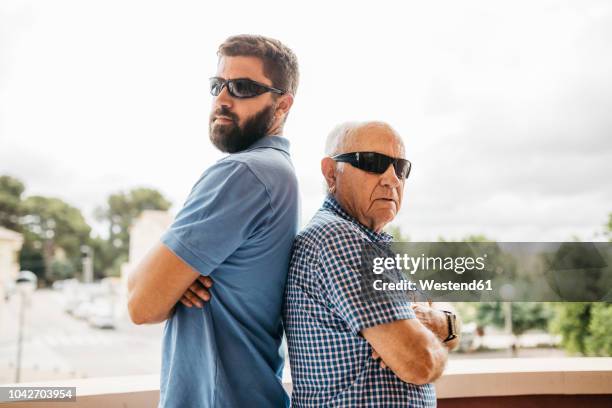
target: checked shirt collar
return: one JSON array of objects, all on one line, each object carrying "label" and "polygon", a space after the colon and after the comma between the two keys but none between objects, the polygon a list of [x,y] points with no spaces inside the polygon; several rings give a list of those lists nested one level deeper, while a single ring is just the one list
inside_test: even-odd
[{"label": "checked shirt collar", "polygon": [[330,194],[328,194],[325,199],[322,208],[328,210],[332,212],[336,215],[354,224],[373,242],[389,242],[393,240],[393,236],[383,231],[378,233],[363,225],[356,219],[347,213],[340,205],[334,197]]}]

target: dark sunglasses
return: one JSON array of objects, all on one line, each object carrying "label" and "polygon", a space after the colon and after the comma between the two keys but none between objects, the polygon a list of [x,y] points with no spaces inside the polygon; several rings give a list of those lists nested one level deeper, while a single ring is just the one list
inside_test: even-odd
[{"label": "dark sunglasses", "polygon": [[383,174],[388,169],[389,165],[393,164],[396,176],[401,180],[408,178],[411,168],[411,162],[405,159],[390,157],[380,153],[374,152],[354,152],[341,154],[331,157],[331,158],[337,162],[346,162],[359,169],[378,174]]},{"label": "dark sunglasses", "polygon": [[282,95],[286,92],[246,78],[242,78],[226,80],[218,77],[212,77],[210,80],[210,93],[215,97],[219,95],[226,86],[230,95],[235,98],[243,99],[255,97],[264,93],[269,92],[277,93]]}]

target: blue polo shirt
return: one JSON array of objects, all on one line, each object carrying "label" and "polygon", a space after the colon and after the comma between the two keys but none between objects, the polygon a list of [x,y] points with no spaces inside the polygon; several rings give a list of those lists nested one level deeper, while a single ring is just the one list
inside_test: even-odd
[{"label": "blue polo shirt", "polygon": [[162,240],[167,247],[199,273],[212,278],[211,299],[203,308],[189,308],[179,303],[174,314],[166,321],[163,337],[160,407],[288,407],[289,399],[282,386],[283,357],[279,350],[282,336],[281,309],[292,243],[298,229],[299,207],[297,182],[289,153],[289,140],[278,136],[266,136],[246,150],[226,156],[204,172],[193,188],[186,202]]}]

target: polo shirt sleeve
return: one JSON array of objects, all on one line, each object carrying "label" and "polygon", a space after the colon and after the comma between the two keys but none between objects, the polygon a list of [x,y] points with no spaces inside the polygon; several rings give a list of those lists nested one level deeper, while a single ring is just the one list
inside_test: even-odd
[{"label": "polo shirt sleeve", "polygon": [[376,299],[362,294],[362,274],[360,270],[362,240],[358,233],[342,223],[329,226],[334,230],[327,234],[320,248],[320,266],[321,276],[328,301],[335,311],[355,334],[359,334],[363,329],[398,320],[411,319],[416,317],[408,297],[388,296],[381,296]]},{"label": "polo shirt sleeve", "polygon": [[244,163],[231,160],[221,160],[206,171],[194,186],[188,198],[170,228],[162,238],[162,243],[186,263],[203,275],[209,275],[261,227],[267,224],[272,213],[269,195],[265,186]]}]

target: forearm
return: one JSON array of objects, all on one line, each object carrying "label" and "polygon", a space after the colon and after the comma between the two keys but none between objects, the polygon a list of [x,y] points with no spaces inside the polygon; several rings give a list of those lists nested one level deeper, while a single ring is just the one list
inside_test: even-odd
[{"label": "forearm", "polygon": [[159,286],[156,287],[145,281],[139,282],[138,279],[146,279],[146,269],[140,267],[133,270],[132,285],[128,293],[128,308],[133,322],[137,324],[155,324],[163,322],[172,315],[176,303],[172,304],[164,300]]},{"label": "forearm", "polygon": [[445,368],[448,358],[448,354],[449,350],[444,343],[438,342],[432,352],[433,356],[431,369],[430,372],[430,377],[428,382],[432,382],[438,379],[442,374]]},{"label": "forearm", "polygon": [[408,319],[378,326],[369,329],[365,329],[362,333],[388,368],[400,379],[405,382],[420,385],[432,382],[442,374],[447,360],[448,351],[434,333],[427,328],[418,319]]},{"label": "forearm", "polygon": [[130,273],[128,279],[128,306],[130,317],[135,324],[151,324],[163,322],[171,316],[174,308],[184,292],[193,282],[200,275],[181,261],[162,244],[158,244]]},{"label": "forearm", "polygon": [[441,376],[445,368],[448,357],[448,349],[433,333],[425,347],[427,357],[421,360],[423,363],[421,367],[423,371],[422,375],[425,380],[423,383],[431,383]]},{"label": "forearm", "polygon": [[399,362],[395,364],[397,369],[390,365],[389,366],[399,378],[406,382],[412,383],[420,385],[431,383],[441,376],[444,370],[448,356],[448,350],[431,332],[427,343],[421,346],[421,352],[415,356],[410,358],[411,362]]},{"label": "forearm", "polygon": [[149,319],[146,323],[147,324],[158,324],[163,322],[169,319],[174,313],[178,304],[177,302],[167,313],[163,313],[153,318]]}]

